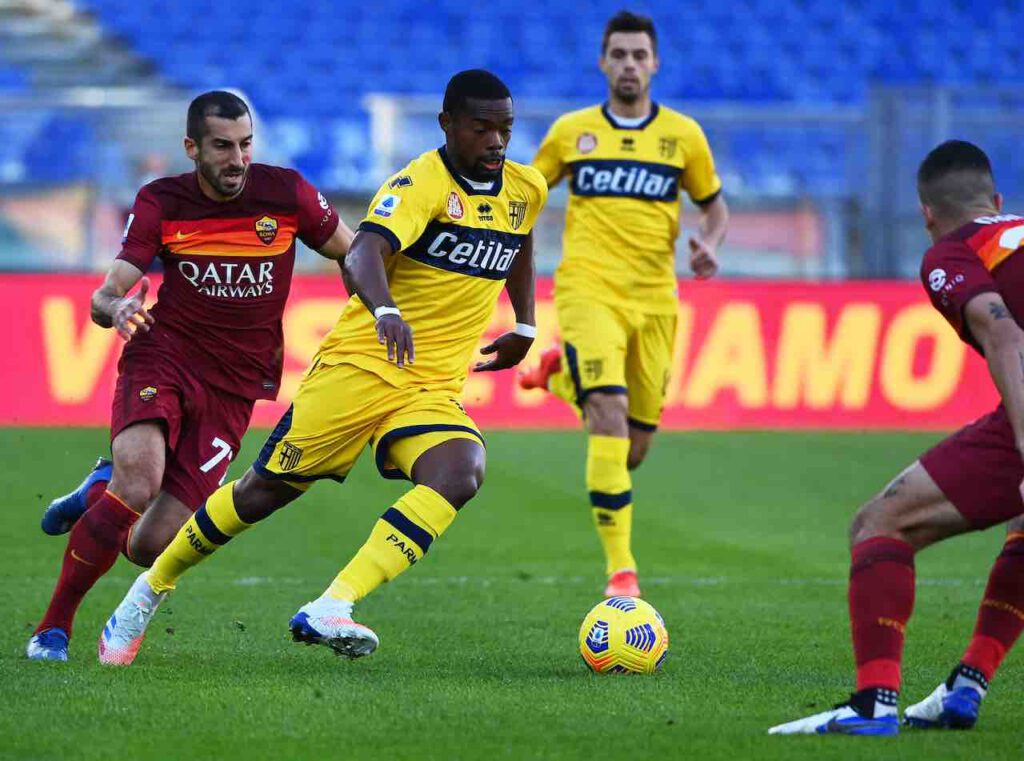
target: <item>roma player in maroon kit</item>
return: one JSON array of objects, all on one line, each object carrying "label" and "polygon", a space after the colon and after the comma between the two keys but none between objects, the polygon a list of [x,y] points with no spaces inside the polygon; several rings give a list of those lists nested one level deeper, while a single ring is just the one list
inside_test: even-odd
[{"label": "roma player in maroon kit", "polygon": [[849,604],[857,675],[855,694],[832,710],[772,728],[770,734],[825,733],[893,736],[899,729],[897,708],[904,632],[913,607],[916,551],[953,536],[1011,521],[1005,545],[990,573],[972,642],[949,678],[929,698],[907,709],[907,723],[914,726],[968,728],[974,725],[990,679],[1024,628],[1024,537],[1017,517],[1024,514],[1024,329],[1024,217],[1002,213],[1002,197],[996,192],[989,159],[979,148],[965,141],[949,141],[935,148],[921,164],[917,179],[923,217],[933,245],[924,256],[920,276],[933,304],[965,342],[983,355],[1003,401],[995,410],[939,443],[899,475],[883,492],[860,508],[852,523]]},{"label": "roma player in maroon kit", "polygon": [[[255,400],[276,398],[282,373],[283,344],[281,319],[291,280],[297,239],[331,260],[344,257],[353,236],[330,203],[296,171],[251,162],[253,137],[250,112],[243,100],[228,92],[212,91],[195,98],[188,110],[185,149],[197,170],[184,175],[159,179],[141,188],[128,218],[121,250],[92,301],[92,320],[101,326],[116,329],[127,342],[120,359],[112,412],[112,465],[101,462],[76,492],[50,506],[42,526],[49,534],[71,530],[61,574],[49,606],[26,650],[29,659],[66,660],[73,619],[82,598],[123,552],[137,564],[148,566],[200,504],[220,485],[247,427]],[[158,256],[163,260],[165,276],[154,308],[144,307],[150,281],[143,275]],[[140,282],[140,290],[133,296],[126,295]]]}]

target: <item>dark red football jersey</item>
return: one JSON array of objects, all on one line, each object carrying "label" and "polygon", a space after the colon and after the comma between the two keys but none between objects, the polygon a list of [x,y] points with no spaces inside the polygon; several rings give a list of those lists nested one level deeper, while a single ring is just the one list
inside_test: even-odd
[{"label": "dark red football jersey", "polygon": [[119,257],[146,272],[156,256],[163,260],[164,279],[151,312],[155,320],[151,332],[138,334],[125,346],[125,358],[131,355],[134,346],[158,342],[185,359],[202,381],[251,399],[275,399],[282,371],[283,351],[282,315],[292,279],[296,237],[315,250],[323,246],[338,226],[338,213],[326,199],[295,170],[252,163],[242,194],[227,202],[214,201],[202,193],[195,172],[156,180],[140,189],[127,223]]},{"label": "dark red football jersey", "polygon": [[999,292],[1017,323],[1024,326],[1024,256],[1020,255],[1024,234],[1024,217],[1002,213],[1002,215],[979,218],[940,239],[925,253],[920,272],[921,280],[934,306],[954,328],[963,341],[980,351],[979,347],[971,335],[963,315],[964,308],[971,299],[984,292]]}]

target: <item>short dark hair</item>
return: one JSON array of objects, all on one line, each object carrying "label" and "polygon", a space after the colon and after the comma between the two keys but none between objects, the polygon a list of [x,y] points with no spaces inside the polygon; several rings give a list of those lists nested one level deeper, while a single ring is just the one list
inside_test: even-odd
[{"label": "short dark hair", "polygon": [[231,92],[216,90],[204,93],[193,99],[189,106],[187,114],[186,135],[198,143],[206,133],[206,118],[210,116],[234,120],[246,115],[251,116],[249,108],[243,100]]},{"label": "short dark hair", "polygon": [[471,69],[462,71],[454,75],[449,81],[446,88],[443,101],[443,111],[453,114],[465,109],[467,99],[485,99],[489,100],[511,98],[511,93],[503,81],[493,73],[482,69]]},{"label": "short dark hair", "polygon": [[918,193],[922,203],[933,208],[939,215],[952,216],[990,202],[995,192],[995,185],[990,160],[983,150],[970,142],[959,140],[949,140],[934,148],[925,158],[918,169],[917,178]]},{"label": "short dark hair", "polygon": [[644,32],[650,37],[653,51],[657,53],[657,37],[654,24],[651,17],[635,14],[629,11],[623,10],[616,14],[607,22],[604,32],[602,43],[602,54],[607,51],[608,44],[611,34],[618,32]]}]

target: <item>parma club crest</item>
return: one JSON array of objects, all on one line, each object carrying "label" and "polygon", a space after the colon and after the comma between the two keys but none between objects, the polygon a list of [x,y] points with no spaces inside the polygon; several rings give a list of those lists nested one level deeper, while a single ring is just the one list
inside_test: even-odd
[{"label": "parma club crest", "polygon": [[282,471],[289,471],[295,468],[299,464],[303,451],[302,449],[286,441],[282,446],[279,455],[279,463]]},{"label": "parma club crest", "polygon": [[659,140],[659,153],[662,158],[667,159],[673,158],[677,149],[677,138],[661,137]]},{"label": "parma club crest", "polygon": [[257,235],[264,245],[270,245],[276,238],[278,231],[278,223],[276,219],[268,216],[264,216],[255,221],[255,230]]},{"label": "parma club crest", "polygon": [[526,201],[509,201],[509,216],[510,224],[513,230],[518,230],[525,220],[527,205]]}]

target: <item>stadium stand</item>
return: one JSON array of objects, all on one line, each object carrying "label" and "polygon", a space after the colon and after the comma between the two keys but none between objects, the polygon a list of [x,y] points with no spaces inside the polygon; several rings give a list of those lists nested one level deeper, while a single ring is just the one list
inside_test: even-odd
[{"label": "stadium stand", "polygon": [[[604,82],[593,65],[605,19],[624,4],[617,0],[556,4],[532,0],[489,6],[485,12],[467,14],[461,1],[379,0],[370,6],[345,0],[236,5],[195,0],[78,0],[72,5],[92,18],[111,47],[121,48],[153,66],[155,79],[188,92],[230,85],[245,92],[270,125],[286,130],[303,148],[290,152],[289,159],[327,189],[361,191],[372,185],[368,117],[360,101],[367,92],[436,95],[452,71],[469,66],[489,67],[503,75],[519,99],[601,99]],[[670,102],[724,102],[808,107],[863,108],[872,84],[999,84],[1024,80],[1024,57],[1014,23],[1021,10],[1018,0],[996,3],[979,16],[966,0],[860,0],[856,3],[826,3],[815,0],[738,0],[732,3],[687,4],[642,2],[628,5],[657,18],[663,67],[657,82],[657,97]],[[812,124],[770,134],[751,128],[716,132],[713,120],[708,125],[726,174],[742,175],[742,188],[765,195],[845,196],[858,180],[860,144],[851,148],[844,131]],[[517,136],[515,147],[523,158],[541,138],[542,127],[532,124]],[[0,64],[0,89],[24,87],[25,73]],[[65,175],[77,165],[71,160],[60,169]],[[109,82],[110,67],[96,76]],[[1011,147],[1007,156],[1019,164]]]}]

